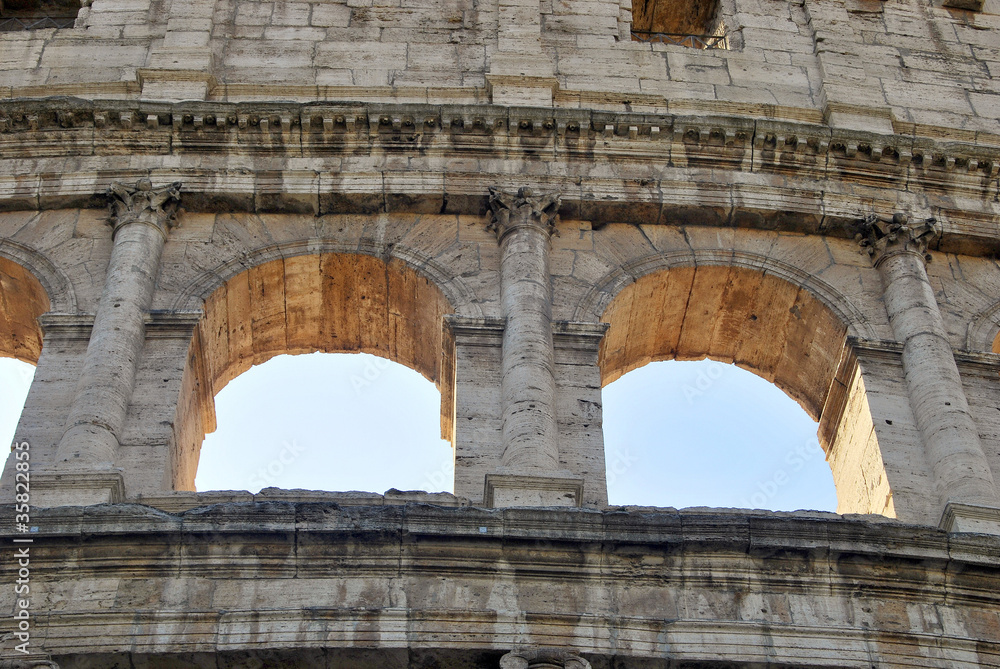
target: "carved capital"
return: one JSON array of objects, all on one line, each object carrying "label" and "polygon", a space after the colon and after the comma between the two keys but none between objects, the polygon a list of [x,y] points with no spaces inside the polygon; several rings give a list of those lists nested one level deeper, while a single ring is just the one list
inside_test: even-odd
[{"label": "carved capital", "polygon": [[47,657],[36,657],[30,657],[11,659],[0,659],[0,669],[59,669],[58,665]]},{"label": "carved capital", "polygon": [[916,253],[929,262],[932,258],[927,252],[928,245],[941,237],[941,224],[934,218],[911,222],[905,214],[895,213],[891,217],[873,214],[860,221],[859,230],[855,237],[864,252],[871,256],[876,268],[886,257],[905,252]]},{"label": "carved capital", "polygon": [[177,182],[157,188],[153,187],[150,179],[142,178],[134,186],[113,182],[107,191],[110,207],[108,222],[112,225],[115,235],[123,226],[133,223],[140,223],[153,226],[165,236],[170,229],[176,225],[175,217],[180,204],[180,195],[181,183]]},{"label": "carved capital", "polygon": [[560,195],[556,193],[537,194],[529,187],[520,187],[515,195],[493,187],[489,187],[492,216],[489,229],[495,231],[499,241],[512,231],[519,228],[532,228],[551,235],[558,219],[558,210],[560,202]]},{"label": "carved capital", "polygon": [[585,659],[561,649],[554,649],[543,648],[539,649],[529,649],[512,651],[504,655],[500,661],[500,669],[550,669],[554,667],[562,669],[591,669],[590,663]]}]

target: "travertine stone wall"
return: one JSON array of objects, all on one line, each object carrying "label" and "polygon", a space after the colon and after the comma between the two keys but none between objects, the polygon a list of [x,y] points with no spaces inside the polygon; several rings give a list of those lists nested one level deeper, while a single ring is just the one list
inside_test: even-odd
[{"label": "travertine stone wall", "polygon": [[[908,495],[901,490],[898,480],[891,486],[886,467],[886,461],[879,443],[879,434],[871,413],[878,410],[878,395],[868,396],[866,378],[871,376],[871,368],[866,364],[864,376],[856,354],[852,346],[842,357],[837,375],[831,386],[830,398],[819,429],[820,441],[826,451],[837,491],[838,512],[870,513],[905,519],[913,505],[908,498],[902,505],[902,515],[896,511],[894,495]],[[918,518],[927,509],[921,509],[915,514]]]},{"label": "travertine stone wall", "polygon": [[[628,40],[630,18],[615,1],[540,2],[543,54],[555,64],[558,105],[619,105],[628,99],[632,109],[666,110],[710,104],[719,109],[766,105],[776,117],[815,120],[829,117],[848,127],[906,132],[925,127],[949,127],[974,140],[978,133],[994,134],[1000,111],[993,75],[1000,61],[991,32],[997,25],[997,4],[992,0],[979,13],[955,11],[925,2],[743,0],[722,5],[722,20],[732,36],[729,51],[707,51]],[[438,0],[428,3],[356,0],[345,2],[218,2],[213,5],[169,1],[130,0],[126,4],[97,1],[82,10],[76,28],[3,34],[0,84],[8,97],[45,94],[131,98],[145,87],[152,97],[196,96],[222,100],[245,100],[278,95],[283,99],[381,99],[473,102],[487,98],[486,76],[496,53],[497,4],[467,0]]]},{"label": "travertine stone wall", "polygon": [[[617,349],[631,362],[598,364],[577,335],[557,346],[558,417],[562,465],[585,478],[585,503],[604,504],[599,387],[637,364],[678,355],[675,347],[645,351],[657,341],[643,320],[619,319],[612,313],[640,292],[657,304],[636,310],[644,318],[656,314],[666,330],[692,329],[683,357],[731,357],[776,380],[825,424],[820,433],[836,471],[842,511],[888,513],[910,521],[936,523],[940,508],[926,493],[930,478],[898,365],[862,360],[863,387],[853,385],[845,408],[832,400],[833,372],[841,357],[844,333],[867,340],[891,339],[879,275],[861,249],[849,240],[803,234],[689,226],[608,224],[595,231],[589,222],[563,219],[550,243],[554,321],[612,322],[604,356]],[[220,286],[279,264],[297,266],[320,262],[317,251],[380,266],[386,254],[425,285],[436,286],[449,310],[465,318],[499,318],[499,247],[485,216],[386,214],[354,216],[195,214],[185,212],[165,247],[147,343],[138,366],[136,388],[122,434],[121,466],[128,473],[127,495],[191,486],[202,434],[215,428],[211,399],[218,388],[201,380],[204,365],[232,365],[199,358],[213,313]],[[499,380],[499,332],[494,325],[468,339],[455,335],[454,377],[443,376],[443,427],[456,446],[456,492],[473,501],[482,499],[484,475],[498,466],[502,445],[495,437],[500,404],[489,379]],[[10,240],[41,245],[77,300],[95,295],[104,278],[99,266],[110,243],[111,232],[96,210],[43,212],[29,218],[17,213],[0,216],[15,231]],[[62,371],[75,368],[89,336],[88,307],[73,309],[81,316],[45,321],[54,349],[40,360],[39,380],[28,401],[19,430],[31,437],[40,464],[52,457],[75,385]],[[936,253],[928,269],[952,347],[963,348],[972,319],[991,308],[990,292],[1000,279],[995,261]],[[303,350],[287,333],[287,302],[280,303],[284,335],[223,375],[226,380],[252,362],[282,350]],[[997,468],[988,399],[971,408],[992,467]],[[230,325],[253,333],[278,316],[261,307],[256,318],[252,308]],[[715,287],[714,298],[670,289],[677,276]],[[429,372],[440,376],[442,329],[430,329]],[[692,304],[718,336],[694,327]],[[988,398],[991,385],[981,380],[972,385],[978,397]],[[759,355],[781,357],[781,364],[753,364]],[[306,331],[316,330],[318,321],[303,316]],[[803,331],[791,336],[782,327],[797,323]],[[81,249],[96,259],[80,266]],[[733,297],[749,290],[752,302]],[[773,296],[787,293],[790,307]]]},{"label": "travertine stone wall", "polygon": [[[511,650],[529,656],[547,645],[598,668],[682,666],[967,667],[1000,665],[995,536],[1000,530],[996,483],[1000,478],[1000,83],[1000,0],[967,11],[924,0],[729,0],[688,7],[687,22],[726,31],[725,50],[631,40],[658,8],[619,0],[216,0],[94,0],[68,29],[0,33],[0,354],[38,362],[16,438],[31,443],[32,503],[39,531],[31,551],[37,648],[66,667],[292,665],[343,667],[494,667]],[[369,350],[410,365],[437,383],[442,395],[442,432],[455,446],[455,495],[191,492],[202,436],[215,428],[213,394],[248,366],[274,355],[313,350]],[[735,362],[778,384],[814,416],[836,482],[841,516],[607,508],[600,387],[652,359],[707,357]],[[182,207],[128,324],[95,317],[116,283],[106,195],[110,183],[138,185],[180,183]],[[544,233],[532,238],[530,263],[515,267],[490,227],[491,194],[544,194]],[[504,410],[544,398],[545,451],[522,453],[544,471],[504,471]],[[79,445],[66,430],[78,420],[113,431],[108,468],[70,471],[60,459]],[[111,421],[88,404],[94,381],[123,395],[124,419]],[[522,392],[503,375],[526,360],[545,393]],[[134,385],[84,370],[94,356],[133,374]],[[902,239],[908,271],[871,262]],[[507,503],[580,504],[585,510],[484,509]],[[919,244],[898,224],[906,219],[924,227]],[[0,611],[15,610],[11,588],[0,588]]]},{"label": "travertine stone wall", "polygon": [[[947,534],[937,529],[821,514],[742,514],[626,508],[604,511],[450,508],[454,499],[334,495],[297,499],[268,491],[256,497],[192,509],[195,497],[147,501],[171,507],[171,513],[136,504],[40,512],[31,558],[38,640],[60,667],[255,664],[332,667],[493,668],[508,650],[544,647],[569,650],[597,667],[758,666],[971,668],[996,666],[1000,653],[997,641],[997,537]],[[11,610],[14,593],[0,590],[0,608]],[[17,571],[7,562],[0,577],[11,580]],[[0,622],[0,631],[12,629],[9,616]],[[4,653],[15,641],[3,640]]]}]

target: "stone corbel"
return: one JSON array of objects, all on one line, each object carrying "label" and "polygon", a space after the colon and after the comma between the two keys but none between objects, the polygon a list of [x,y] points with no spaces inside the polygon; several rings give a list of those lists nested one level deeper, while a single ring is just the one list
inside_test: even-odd
[{"label": "stone corbel", "polygon": [[499,242],[515,229],[528,227],[536,229],[550,235],[554,232],[558,219],[558,211],[560,204],[560,195],[556,193],[536,194],[531,187],[520,187],[515,195],[491,186],[489,203],[493,214],[487,229],[496,232]]},{"label": "stone corbel", "polygon": [[861,221],[855,238],[864,251],[872,258],[873,263],[876,267],[887,257],[896,253],[913,252],[923,257],[929,263],[932,257],[927,252],[928,246],[940,239],[942,232],[941,224],[934,218],[911,222],[906,214],[896,213],[891,216],[871,214]]},{"label": "stone corbel", "polygon": [[180,196],[181,182],[176,182],[155,189],[148,178],[142,178],[133,186],[115,182],[110,185],[107,192],[110,202],[109,221],[115,235],[125,225],[136,222],[148,225],[157,229],[165,237],[169,230],[176,226],[176,215],[180,205]]}]

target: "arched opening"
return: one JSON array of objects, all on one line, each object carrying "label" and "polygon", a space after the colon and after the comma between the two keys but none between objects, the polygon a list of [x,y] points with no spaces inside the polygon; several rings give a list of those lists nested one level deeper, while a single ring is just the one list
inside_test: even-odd
[{"label": "arched opening", "polygon": [[215,398],[218,429],[206,437],[201,450],[196,486],[198,490],[247,490],[253,494],[266,487],[383,492],[391,488],[451,493],[454,459],[450,443],[441,439],[437,416],[441,396],[433,384],[411,368],[371,354],[313,353],[300,355],[280,355],[252,368],[226,385]]},{"label": "arched opening", "polygon": [[9,357],[33,364],[37,364],[42,348],[42,332],[37,320],[39,316],[49,310],[50,302],[40,282],[27,270],[16,262],[0,257],[0,357]]},{"label": "arched opening", "polygon": [[632,35],[634,40],[648,42],[657,42],[701,49],[729,49],[726,30],[721,14],[719,0],[632,0]]},{"label": "arched opening", "polygon": [[28,363],[11,358],[0,358],[0,444],[11,444],[15,437],[17,425],[34,375],[35,367]]},{"label": "arched opening", "polygon": [[831,467],[838,498],[837,512],[894,514],[890,490],[857,364],[847,346],[847,327],[833,311],[806,289],[757,269],[734,266],[691,266],[674,268],[646,275],[624,288],[607,306],[602,320],[611,324],[600,351],[602,382],[605,386],[628,372],[654,361],[709,359],[747,369],[776,386],[797,402],[811,419],[819,422],[818,440]]},{"label": "arched opening", "polygon": [[750,508],[784,511],[803,509],[835,511],[837,503],[831,471],[816,437],[818,425],[789,396],[757,375],[736,366],[708,360],[696,361],[656,361],[628,373],[603,388],[603,407],[609,503],[613,505],[673,506],[679,508],[695,506]]},{"label": "arched opening", "polygon": [[216,429],[215,396],[236,376],[281,354],[326,353],[366,353],[398,363],[417,372],[439,389],[441,396],[440,426],[442,438],[452,438],[452,411],[453,362],[442,328],[443,316],[453,310],[440,290],[403,261],[356,254],[328,253],[272,260],[231,277],[205,300],[204,315],[192,339],[175,426],[175,446],[173,456],[173,482],[175,490],[193,490],[203,436]]},{"label": "arched opening", "polygon": [[37,319],[50,308],[48,296],[39,281],[26,269],[17,263],[0,256],[0,436],[4,441],[0,443],[9,443],[15,436],[15,431],[42,348],[42,332]]}]

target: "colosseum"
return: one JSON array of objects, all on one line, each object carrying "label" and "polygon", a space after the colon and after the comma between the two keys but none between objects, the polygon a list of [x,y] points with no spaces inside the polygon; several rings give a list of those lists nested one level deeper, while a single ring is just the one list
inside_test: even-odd
[{"label": "colosseum", "polygon": [[[669,669],[1000,667],[1000,36],[1000,0],[303,0],[81,0],[3,0],[0,10],[0,355],[32,363],[36,371],[3,474],[0,668]],[[279,354],[368,352],[417,370],[441,391],[440,430],[455,452],[454,493],[194,492],[200,447],[216,426],[214,397],[233,378]],[[652,361],[707,359],[737,364],[783,389],[813,418],[836,485],[838,513],[609,506],[602,424],[602,386]]]}]

